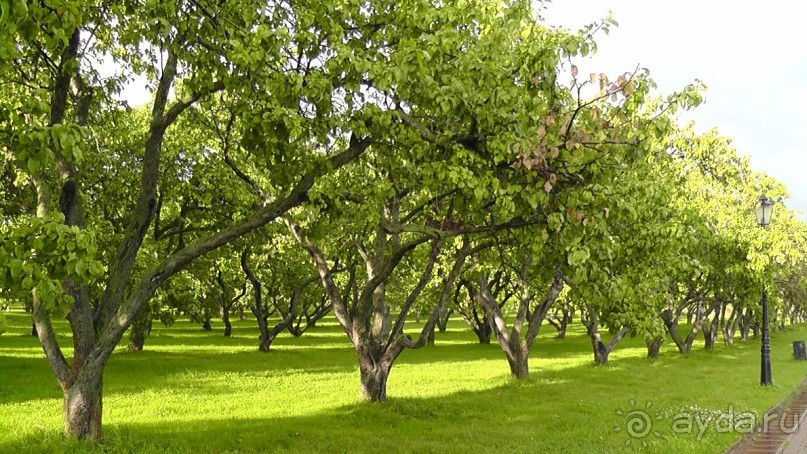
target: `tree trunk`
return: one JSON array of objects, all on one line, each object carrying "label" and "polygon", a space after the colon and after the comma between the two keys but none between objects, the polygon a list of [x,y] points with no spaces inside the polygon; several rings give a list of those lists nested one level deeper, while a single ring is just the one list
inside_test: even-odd
[{"label": "tree trunk", "polygon": [[664,322],[668,332],[671,338],[674,342],[680,353],[687,353],[688,351],[686,343],[682,339],[678,330],[678,319],[681,315],[673,315],[672,310],[670,309],[665,309],[661,316]]},{"label": "tree trunk", "polygon": [[382,402],[386,400],[386,387],[392,364],[378,363],[374,363],[368,359],[359,358],[360,372],[360,399],[365,401],[376,402]]},{"label": "tree trunk", "polygon": [[709,351],[713,351],[715,346],[717,335],[717,330],[704,330],[705,344],[705,350]]},{"label": "tree trunk", "polygon": [[646,340],[647,352],[647,358],[653,360],[658,359],[660,350],[662,344],[664,339],[661,338],[659,339]]},{"label": "tree trunk", "polygon": [[731,315],[727,318],[723,317],[724,320],[721,320],[722,326],[722,332],[725,345],[729,346],[733,344],[733,339],[740,321],[740,315],[741,309],[732,308]]},{"label": "tree trunk", "polygon": [[131,327],[130,341],[127,347],[129,351],[142,351],[146,340],[150,333],[152,326],[150,305],[146,304],[141,309]]},{"label": "tree trunk", "polygon": [[447,324],[454,309],[448,308],[442,312],[438,318],[436,323],[437,327],[441,333],[445,332],[447,328]]},{"label": "tree trunk", "polygon": [[31,336],[35,337],[38,337],[38,334],[35,322],[32,322],[31,335]]},{"label": "tree trunk", "polygon": [[628,328],[622,327],[608,345],[606,345],[602,342],[600,334],[596,331],[591,337],[595,363],[602,365],[607,365],[609,355],[615,347],[628,332]]},{"label": "tree trunk", "polygon": [[719,328],[719,320],[717,314],[714,319],[710,321],[707,319],[704,323],[703,328],[703,332],[705,340],[705,349],[708,351],[713,351],[715,346]]},{"label": "tree trunk", "polygon": [[581,309],[581,323],[585,326],[588,336],[593,335],[596,331],[598,324],[597,318],[597,314],[593,310],[591,304],[587,303],[585,308]]},{"label": "tree trunk", "polygon": [[563,308],[555,312],[556,313],[551,316],[546,317],[546,321],[552,325],[557,330],[557,339],[565,339],[568,326],[573,320],[573,312],[567,308]]},{"label": "tree trunk", "polygon": [[64,391],[64,408],[63,406],[65,429],[67,435],[82,439],[86,439],[94,441],[100,441],[102,433],[102,376],[104,364],[99,365],[85,366],[84,371],[72,385]]},{"label": "tree trunk", "polygon": [[599,333],[595,333],[591,335],[594,358],[595,363],[606,366],[610,352],[602,341]]},{"label": "tree trunk", "polygon": [[435,343],[435,326],[433,325],[429,331],[428,336],[426,341],[427,345],[434,345]]},{"label": "tree trunk", "polygon": [[528,352],[524,349],[519,347],[513,348],[512,355],[507,355],[507,358],[512,378],[517,379],[523,379],[529,377]]},{"label": "tree trunk", "polygon": [[492,329],[491,331],[491,326],[487,323],[483,323],[482,325],[473,329],[473,330],[476,335],[478,339],[478,344],[490,344],[490,340]]},{"label": "tree trunk", "polygon": [[223,308],[221,312],[221,318],[223,323],[225,327],[224,332],[224,337],[231,337],[232,329],[232,325],[230,319],[229,308]]},{"label": "tree trunk", "polygon": [[208,331],[212,331],[212,328],[211,323],[209,319],[205,319],[202,325],[203,330]]},{"label": "tree trunk", "polygon": [[742,320],[740,329],[741,339],[744,342],[748,340],[751,328],[751,324],[753,319],[753,312],[750,307],[746,308],[745,312],[742,316]]}]

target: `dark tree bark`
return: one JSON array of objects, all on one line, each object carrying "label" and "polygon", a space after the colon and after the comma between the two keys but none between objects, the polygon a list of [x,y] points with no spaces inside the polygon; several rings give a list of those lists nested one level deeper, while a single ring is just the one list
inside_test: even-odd
[{"label": "dark tree bark", "polygon": [[741,341],[746,342],[749,338],[749,336],[754,318],[753,310],[749,307],[747,307],[744,312],[741,316],[740,331]]},{"label": "dark tree bark", "polygon": [[435,343],[435,326],[432,326],[430,330],[429,329],[428,334],[426,342],[427,345],[434,345]]},{"label": "dark tree bark", "polygon": [[[260,333],[259,340],[259,351],[268,353],[273,342],[282,331],[287,330],[297,338],[330,311],[330,304],[321,301],[317,304],[305,303],[301,305],[301,295],[306,288],[317,282],[319,276],[315,275],[307,279],[294,289],[288,298],[289,304],[287,309],[283,309],[277,301],[285,296],[279,295],[270,298],[271,307],[266,307],[264,295],[265,285],[259,280],[248,264],[249,250],[245,249],[241,255],[241,267],[253,289],[254,300],[250,308],[256,318]],[[278,323],[270,327],[269,318],[276,314],[280,315],[280,319]],[[330,272],[335,273],[345,271],[338,268],[338,263]],[[301,326],[303,317],[306,321],[305,325]],[[294,325],[295,319],[298,323]]]},{"label": "dark tree bark", "polygon": [[276,311],[267,309],[263,302],[263,286],[261,282],[254,274],[248,264],[249,249],[245,249],[241,255],[241,267],[251,284],[253,289],[253,303],[250,308],[256,319],[259,329],[259,351],[264,352],[268,352],[273,341],[283,328],[270,330],[268,320]]},{"label": "dark tree bark", "polygon": [[597,322],[596,314],[593,309],[590,303],[586,303],[585,308],[581,310],[581,322],[584,326],[589,337],[596,332]]},{"label": "dark tree bark", "polygon": [[130,341],[127,347],[129,351],[142,351],[146,340],[150,333],[152,328],[152,313],[149,305],[145,304],[138,313],[132,325],[130,335]]},{"label": "dark tree bark", "polygon": [[[493,330],[486,305],[481,304],[477,289],[471,281],[464,279],[459,282],[455,291],[453,301],[455,307],[463,320],[471,329],[477,337],[479,344],[489,344]],[[486,285],[490,290],[492,297],[501,310],[507,304],[513,293],[506,290],[511,281],[499,270],[492,279],[488,280]],[[467,290],[467,298],[461,298],[460,295],[463,288]]]},{"label": "dark tree bark", "polygon": [[608,359],[610,354],[616,346],[628,332],[628,327],[622,327],[607,345],[603,343],[599,331],[599,324],[597,310],[587,303],[588,317],[589,324],[587,327],[591,332],[590,339],[591,339],[595,363],[601,365],[607,365]]},{"label": "dark tree bark", "polygon": [[224,331],[223,333],[224,337],[231,337],[232,331],[232,325],[230,319],[229,311],[222,309],[221,312],[221,318],[224,325]]},{"label": "dark tree bark", "polygon": [[453,312],[453,308],[445,308],[441,313],[438,318],[437,325],[439,332],[443,333],[446,331],[448,322]]},{"label": "dark tree bark", "polygon": [[[680,353],[684,354],[690,352],[694,342],[703,327],[703,325],[709,318],[712,313],[720,306],[720,302],[713,302],[705,312],[703,301],[698,301],[701,297],[692,290],[677,304],[672,303],[660,313],[669,334],[671,338],[676,345]],[[678,320],[682,315],[685,308],[689,308],[687,313],[693,315],[694,321],[686,338],[682,338],[678,330]]]},{"label": "dark tree bark", "polygon": [[663,338],[655,338],[657,339],[646,340],[647,352],[647,358],[653,360],[658,359],[660,350],[664,340]]},{"label": "dark tree bark", "polygon": [[[322,297],[316,300],[308,299],[300,303],[299,313],[292,322],[288,326],[287,330],[295,337],[300,337],[309,329],[314,327],[318,321],[331,312],[332,306],[324,294]],[[317,277],[315,275],[315,279],[309,279],[304,284],[305,287],[316,282]],[[334,270],[335,273],[343,270]]]},{"label": "dark tree bark", "polygon": [[225,281],[223,277],[220,269],[216,269],[216,282],[219,287],[220,293],[216,296],[216,300],[220,313],[220,317],[224,325],[224,337],[231,337],[232,331],[232,324],[230,318],[230,313],[233,307],[239,300],[245,296],[246,292],[246,281],[242,286],[241,291],[233,297],[232,294],[232,290]]}]

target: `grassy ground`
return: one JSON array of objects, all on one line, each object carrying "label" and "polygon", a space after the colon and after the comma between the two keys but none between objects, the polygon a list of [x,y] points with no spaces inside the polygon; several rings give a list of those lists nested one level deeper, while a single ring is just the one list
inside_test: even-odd
[{"label": "grassy ground", "polygon": [[[531,378],[518,382],[509,379],[506,360],[496,344],[480,345],[460,321],[452,321],[446,333],[438,334],[436,346],[403,353],[393,369],[388,388],[388,404],[357,404],[358,374],[354,352],[335,323],[324,323],[300,338],[280,337],[268,355],[257,352],[257,330],[250,321],[236,322],[233,338],[222,338],[220,327],[209,333],[188,322],[177,322],[170,330],[157,324],[144,352],[116,351],[106,368],[104,410],[105,443],[99,448],[65,440],[61,435],[61,393],[48,368],[36,339],[30,337],[29,317],[17,310],[9,314],[10,331],[0,337],[0,452],[546,452],[637,452],[702,453],[723,451],[743,434],[727,429],[729,420],[748,428],[748,412],[761,413],[779,401],[806,375],[807,364],[792,361],[791,341],[807,338],[805,326],[774,333],[772,352],[775,386],[759,387],[759,343],[755,341],[703,352],[701,341],[690,355],[679,355],[669,341],[664,344],[660,361],[648,362],[642,340],[626,338],[611,355],[609,367],[593,367],[588,338],[577,328],[564,340],[553,339],[554,330],[545,326],[531,357]],[[647,429],[636,424],[649,421]]]}]

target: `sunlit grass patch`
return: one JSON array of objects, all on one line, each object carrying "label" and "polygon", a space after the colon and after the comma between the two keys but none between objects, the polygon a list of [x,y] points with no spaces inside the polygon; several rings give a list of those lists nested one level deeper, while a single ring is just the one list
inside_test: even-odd
[{"label": "sunlit grass patch", "polygon": [[[76,443],[61,437],[61,393],[44,360],[37,340],[26,333],[27,315],[15,310],[8,317],[13,329],[0,339],[0,452],[333,452],[676,452],[717,452],[734,442],[741,433],[719,433],[711,426],[701,433],[675,433],[670,421],[682,412],[694,415],[724,415],[731,411],[760,413],[774,404],[804,377],[807,365],[792,360],[791,341],[807,338],[805,326],[773,334],[774,387],[758,386],[759,344],[754,340],[706,353],[699,344],[690,355],[679,355],[671,343],[664,344],[660,361],[647,361],[641,338],[626,338],[612,354],[607,368],[592,365],[591,342],[579,326],[570,329],[567,340],[554,339],[554,330],[544,327],[530,359],[531,375],[524,381],[511,381],[507,364],[497,344],[480,345],[460,321],[452,320],[448,332],[437,334],[437,345],[403,352],[389,377],[387,404],[358,404],[358,373],[355,353],[339,327],[329,320],[297,339],[284,332],[267,354],[257,352],[257,329],[251,321],[237,321],[234,338],[224,338],[218,325],[210,333],[187,321],[178,321],[171,329],[157,325],[143,352],[116,351],[106,368],[104,408],[105,438],[101,448]],[[627,436],[626,414],[638,409],[653,417],[652,431],[642,438]]]}]

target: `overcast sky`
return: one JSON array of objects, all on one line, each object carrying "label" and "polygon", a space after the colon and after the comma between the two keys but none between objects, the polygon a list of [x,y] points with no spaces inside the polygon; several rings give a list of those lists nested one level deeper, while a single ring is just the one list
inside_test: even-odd
[{"label": "overcast sky", "polygon": [[610,11],[619,24],[609,35],[601,34],[597,37],[598,54],[580,67],[581,73],[600,72],[615,74],[633,70],[637,65],[647,68],[663,94],[678,90],[699,78],[708,86],[706,102],[683,118],[695,120],[696,130],[703,131],[716,127],[722,135],[732,138],[738,153],[751,156],[752,167],[776,178],[788,187],[791,198],[785,202],[790,208],[802,211],[802,219],[807,219],[807,80],[807,5],[795,0],[770,0],[763,2],[716,0],[557,0],[546,4],[543,15],[548,23],[576,30],[603,17]]}]

